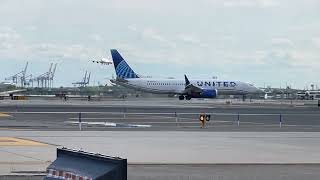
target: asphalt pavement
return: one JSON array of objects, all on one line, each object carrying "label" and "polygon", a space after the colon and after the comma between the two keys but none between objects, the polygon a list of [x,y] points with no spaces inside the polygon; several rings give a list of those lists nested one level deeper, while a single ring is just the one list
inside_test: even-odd
[{"label": "asphalt pavement", "polygon": [[[320,173],[319,158],[320,109],[315,106],[306,106],[301,103],[282,102],[260,103],[235,103],[227,104],[220,101],[207,101],[147,100],[131,100],[125,101],[112,100],[103,102],[71,101],[0,101],[0,175],[19,175],[31,172],[44,172],[46,167],[55,159],[56,147],[65,147],[127,158],[129,163],[128,174],[128,179],[157,179],[198,180],[211,179],[216,180],[269,179],[282,180],[319,179]],[[206,128],[200,128],[199,114],[211,115],[211,119],[206,124]],[[80,132],[79,119],[82,123]]]},{"label": "asphalt pavement", "polygon": [[[28,103],[24,104],[0,104],[0,110],[3,116],[0,116],[0,128],[6,129],[45,130],[75,130],[79,129],[79,119],[82,123],[82,130],[113,131],[123,130],[144,131],[216,131],[269,132],[320,132],[320,109],[316,107],[302,106],[278,105],[257,105],[253,104],[233,105],[198,103],[191,102],[190,104],[175,102],[164,102],[144,101],[112,102],[114,101],[96,104],[79,103],[75,104],[50,104],[49,100],[47,103],[37,104]],[[207,114],[212,117],[206,124],[206,129],[200,129],[199,114]]]}]

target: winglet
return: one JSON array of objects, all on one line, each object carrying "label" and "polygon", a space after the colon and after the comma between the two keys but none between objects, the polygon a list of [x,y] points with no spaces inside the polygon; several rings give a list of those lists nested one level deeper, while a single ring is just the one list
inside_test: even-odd
[{"label": "winglet", "polygon": [[185,79],[185,86],[191,85],[190,84],[190,82],[186,75],[184,75]]}]

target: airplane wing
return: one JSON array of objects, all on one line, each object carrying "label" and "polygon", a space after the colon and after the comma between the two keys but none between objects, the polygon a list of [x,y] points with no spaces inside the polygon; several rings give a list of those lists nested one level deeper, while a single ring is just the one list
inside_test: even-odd
[{"label": "airplane wing", "polygon": [[110,82],[116,84],[120,84],[120,85],[124,83],[127,83],[129,81],[120,77],[115,78],[117,79],[110,79]]},{"label": "airplane wing", "polygon": [[22,92],[28,91],[25,89],[18,89],[20,90],[16,90],[6,91],[0,92],[0,96],[9,96],[10,94]]},{"label": "airplane wing", "polygon": [[189,86],[188,84],[185,88],[184,93],[186,94],[201,93],[203,90],[202,89],[191,84]]},{"label": "airplane wing", "polygon": [[203,89],[199,87],[192,85],[186,75],[185,76],[185,90],[181,93],[184,95],[186,95],[186,99],[189,100],[193,97],[196,98],[216,98],[218,95],[218,91],[215,89]]},{"label": "airplane wing", "polygon": [[191,84],[186,75],[184,75],[185,77],[185,89],[183,93],[186,94],[201,93],[203,90],[201,88],[197,87],[192,84]]}]

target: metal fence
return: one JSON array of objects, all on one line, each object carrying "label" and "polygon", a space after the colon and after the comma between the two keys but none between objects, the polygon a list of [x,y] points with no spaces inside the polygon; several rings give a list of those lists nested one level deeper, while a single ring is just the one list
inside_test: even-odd
[{"label": "metal fence", "polygon": [[221,113],[205,111],[201,112],[127,112],[127,110],[123,110],[122,112],[7,112],[5,116],[0,116],[1,120],[0,127],[4,128],[41,129],[49,129],[87,130],[115,128],[144,128],[167,129],[199,128],[201,125],[199,118],[201,114],[210,115],[210,120],[205,122],[205,127],[210,128],[215,128],[216,130],[229,128],[231,130],[235,128],[246,127],[250,132],[250,128],[257,129],[257,127],[266,129],[271,128],[289,128],[293,130],[312,130],[316,131],[320,130],[320,113],[307,114],[305,113],[296,114],[290,113],[240,113],[236,112],[232,113]]}]

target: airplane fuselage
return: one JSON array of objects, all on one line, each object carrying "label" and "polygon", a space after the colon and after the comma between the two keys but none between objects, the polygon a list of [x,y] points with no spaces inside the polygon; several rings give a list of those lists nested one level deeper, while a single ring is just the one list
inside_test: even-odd
[{"label": "airplane fuselage", "polygon": [[114,66],[117,77],[116,80],[111,80],[111,82],[134,89],[146,92],[162,94],[170,94],[179,95],[179,99],[182,100],[184,99],[189,100],[192,98],[216,98],[218,94],[227,95],[243,95],[257,93],[260,91],[251,84],[238,81],[232,81],[212,79],[197,79],[189,80],[186,74],[183,79],[162,79],[144,78],[136,73],[134,71],[127,63],[124,59],[116,49],[110,49]]},{"label": "airplane fuselage", "polygon": [[[140,78],[134,78],[132,79],[128,79],[121,81],[112,80],[112,82],[117,84],[138,90],[146,92],[162,94],[183,94],[185,87],[185,80],[173,79],[162,79]],[[250,84],[238,81],[221,80],[211,79],[195,79],[190,81],[191,84],[202,89],[213,90],[217,90],[220,95],[243,95],[255,93],[259,91],[257,88]]]}]

